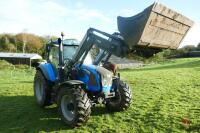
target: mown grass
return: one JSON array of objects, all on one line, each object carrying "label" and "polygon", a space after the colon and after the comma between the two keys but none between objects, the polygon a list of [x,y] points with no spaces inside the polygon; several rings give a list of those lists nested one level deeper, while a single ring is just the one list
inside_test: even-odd
[{"label": "mown grass", "polygon": [[[200,58],[194,58],[192,59],[185,59],[171,60],[137,69],[129,69],[121,71],[121,76],[130,86],[133,92],[134,100],[130,107],[127,111],[114,113],[109,112],[102,106],[93,107],[93,113],[87,124],[79,128],[71,129],[64,124],[59,118],[56,107],[52,106],[44,109],[39,108],[35,103],[32,86],[33,86],[33,78],[35,71],[27,69],[15,69],[11,68],[7,69],[0,68],[0,132],[47,132],[106,132],[114,132],[121,133],[125,132],[129,133],[154,132],[178,132],[182,133],[187,132],[200,132]],[[183,119],[192,123],[190,124],[184,125]]]}]

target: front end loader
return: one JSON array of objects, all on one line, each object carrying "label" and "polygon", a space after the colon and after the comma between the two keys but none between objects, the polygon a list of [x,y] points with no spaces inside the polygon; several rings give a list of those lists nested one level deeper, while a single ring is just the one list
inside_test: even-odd
[{"label": "front end loader", "polygon": [[57,38],[59,40],[51,41],[46,45],[47,61],[40,64],[37,69],[34,81],[34,93],[37,103],[40,107],[44,107],[54,103],[58,105],[58,110],[63,121],[68,125],[72,127],[80,126],[85,123],[86,123],[90,116],[91,112],[91,107],[97,104],[105,104],[106,108],[112,111],[123,111],[129,108],[132,100],[132,93],[130,87],[120,78],[120,74],[114,70],[114,64],[109,64],[109,59],[112,54],[119,57],[125,57],[130,52],[134,51],[139,51],[142,49],[151,49],[156,51],[167,48],[172,49],[176,49],[191,26],[192,25],[192,21],[160,4],[155,3],[139,14],[129,18],[118,17],[118,25],[119,33],[109,34],[93,28],[88,29],[81,43],[74,39],[69,39],[63,40],[63,33],[61,38]]}]

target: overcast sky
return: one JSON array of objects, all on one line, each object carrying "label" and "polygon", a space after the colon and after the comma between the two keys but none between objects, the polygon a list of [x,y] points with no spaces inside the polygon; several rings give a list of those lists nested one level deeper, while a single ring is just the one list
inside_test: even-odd
[{"label": "overcast sky", "polygon": [[[76,38],[81,40],[84,35],[89,27],[93,27],[109,33],[117,32],[117,23],[116,19],[118,15],[125,16],[132,16],[140,12],[145,8],[150,5],[155,1],[153,0],[101,0],[38,0],[0,0],[0,33],[19,33],[23,31],[40,35],[54,35],[59,36],[62,30],[66,34],[65,38]],[[156,0],[159,2],[188,17],[194,21],[195,23],[193,27],[188,34],[182,43],[181,46],[194,44],[193,45],[199,44],[200,40],[200,0]]]}]

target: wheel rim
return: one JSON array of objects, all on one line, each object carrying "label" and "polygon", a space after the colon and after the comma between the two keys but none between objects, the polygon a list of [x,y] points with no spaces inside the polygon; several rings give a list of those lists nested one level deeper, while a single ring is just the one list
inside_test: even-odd
[{"label": "wheel rim", "polygon": [[37,80],[36,83],[35,87],[36,97],[39,102],[41,101],[44,93],[44,87],[41,81],[42,80]]},{"label": "wheel rim", "polygon": [[71,96],[65,95],[63,97],[62,95],[61,104],[61,108],[63,115],[68,121],[72,121],[74,119],[75,115],[75,107]]}]

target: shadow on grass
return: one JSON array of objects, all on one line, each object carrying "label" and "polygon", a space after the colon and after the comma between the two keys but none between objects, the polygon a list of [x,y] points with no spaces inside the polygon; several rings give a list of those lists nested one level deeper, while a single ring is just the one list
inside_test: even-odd
[{"label": "shadow on grass", "polygon": [[139,71],[137,70],[142,71],[157,70],[173,69],[182,68],[191,68],[200,67],[200,60],[196,60],[198,61],[189,61],[185,63],[176,64],[166,65],[161,66],[157,67],[148,68],[136,69],[126,69],[120,71]]},{"label": "shadow on grass", "polygon": [[35,104],[35,100],[33,96],[1,96],[0,99],[0,117],[1,115],[0,122],[0,131],[3,132],[30,132],[49,131],[53,131],[61,129],[68,129],[61,121],[58,116],[56,107],[52,108],[47,108],[43,109],[39,107]]},{"label": "shadow on grass", "polygon": [[92,112],[91,116],[100,116],[104,114],[114,114],[114,112],[108,110],[108,108],[107,110],[105,106],[100,106],[102,105],[98,106],[100,105],[96,106],[92,108]]},{"label": "shadow on grass", "polygon": [[[0,132],[33,132],[46,131],[46,132],[62,130],[74,130],[63,123],[60,118],[58,114],[57,107],[53,105],[46,108],[41,108],[36,105],[35,100],[33,96],[0,96]],[[93,108],[92,109],[92,116],[97,115],[101,115],[106,113],[110,113],[104,108],[106,107],[95,107]]]}]

